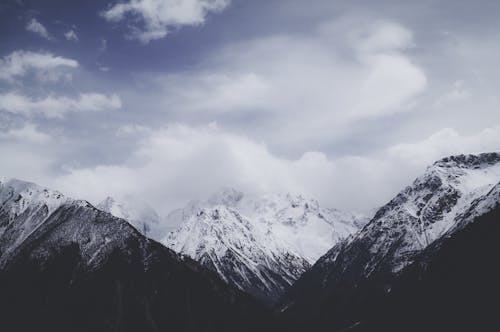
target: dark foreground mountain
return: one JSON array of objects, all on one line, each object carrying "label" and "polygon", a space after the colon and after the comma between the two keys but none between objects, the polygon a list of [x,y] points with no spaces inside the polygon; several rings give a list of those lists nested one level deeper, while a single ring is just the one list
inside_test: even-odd
[{"label": "dark foreground mountain", "polygon": [[287,331],[480,331],[497,331],[500,327],[498,320],[498,300],[500,296],[500,267],[498,263],[500,256],[500,204],[494,210],[476,219],[474,223],[455,233],[452,237],[442,239],[428,248],[407,268],[400,275],[383,278],[363,280],[355,286],[356,290],[351,287],[340,288],[321,299],[321,305],[286,313],[283,318]]},{"label": "dark foreground mountain", "polygon": [[159,244],[146,238],[124,221],[99,210],[87,203],[66,198],[62,194],[25,182],[13,180],[0,182],[0,322],[2,331],[261,331],[270,328],[269,315],[250,298],[238,290],[231,288],[214,274],[188,258],[183,258]]},{"label": "dark foreground mountain", "polygon": [[500,257],[500,247],[497,240],[500,235],[500,189],[498,168],[500,160],[500,154],[493,153],[474,156],[458,156],[443,159],[429,168],[425,174],[378,211],[374,218],[359,233],[335,247],[318,261],[292,288],[282,300],[279,309],[282,321],[289,331],[359,331],[418,331],[489,330],[495,326],[494,304],[500,294],[498,261]]}]

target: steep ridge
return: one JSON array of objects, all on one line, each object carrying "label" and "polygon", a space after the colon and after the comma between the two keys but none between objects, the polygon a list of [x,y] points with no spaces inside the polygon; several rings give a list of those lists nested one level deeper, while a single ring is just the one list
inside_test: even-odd
[{"label": "steep ridge", "polygon": [[500,185],[497,185],[495,203],[489,211],[479,216],[472,216],[472,222],[468,223],[448,236],[442,237],[427,248],[415,258],[413,263],[390,282],[386,284],[383,292],[375,293],[370,310],[362,315],[356,330],[385,331],[489,331],[498,329],[497,310],[496,303],[500,295],[500,268],[497,263],[500,257],[500,244],[498,240],[500,233]]},{"label": "steep ridge", "polygon": [[[474,217],[473,222],[445,237],[440,238],[414,258],[413,262],[400,273],[385,281],[384,285],[376,284],[371,279],[359,285],[361,291],[369,295],[362,306],[356,305],[355,314],[350,314],[353,319],[349,324],[349,331],[490,331],[498,329],[497,310],[496,303],[500,295],[500,268],[497,263],[500,257],[500,245],[498,241],[500,234],[500,200],[493,209],[478,217]],[[332,331],[331,324],[327,330]],[[332,303],[326,302],[326,306]],[[316,331],[326,330],[323,328]]]},{"label": "steep ridge", "polygon": [[178,230],[169,234],[162,242],[168,247],[192,258],[219,274],[224,280],[268,303],[272,303],[276,299],[327,250],[341,239],[356,231],[364,218],[332,209],[322,209],[316,200],[290,195],[276,195],[261,197],[247,197],[234,189],[225,189],[203,202],[192,202],[176,216],[181,215],[184,222]]},{"label": "steep ridge", "polygon": [[[474,220],[494,208],[498,203],[498,183],[500,179],[500,153],[487,153],[478,155],[455,156],[442,159],[427,169],[424,175],[417,179],[377,212],[373,219],[358,233],[336,245],[325,255],[306,273],[298,281],[282,299],[278,307],[286,323],[288,319],[292,326],[302,328],[314,326],[319,330],[338,330],[344,328],[357,326],[367,312],[377,310],[372,307],[378,305],[373,300],[380,293],[391,293],[391,283],[409,267],[414,265],[424,250],[444,239],[451,238],[455,232],[466,227]],[[300,321],[294,317],[301,317]]]},{"label": "steep ridge", "polygon": [[5,331],[158,331],[163,330],[186,331],[245,331],[266,330],[272,326],[270,316],[248,296],[226,284],[213,273],[186,257],[182,257],[152,240],[147,239],[125,221],[95,208],[88,203],[67,198],[57,192],[18,180],[3,180],[0,186],[0,223],[1,227],[0,240],[0,318]]},{"label": "steep ridge", "polygon": [[45,222],[54,211],[64,204],[86,204],[82,201],[75,201],[56,191],[40,187],[33,183],[21,181],[16,179],[6,179],[2,178],[0,181],[0,262],[4,259],[20,245],[32,233]]}]

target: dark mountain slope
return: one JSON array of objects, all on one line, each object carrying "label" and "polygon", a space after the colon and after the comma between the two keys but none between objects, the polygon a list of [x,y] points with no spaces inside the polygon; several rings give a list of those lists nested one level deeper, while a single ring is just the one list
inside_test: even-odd
[{"label": "dark mountain slope", "polygon": [[391,282],[385,285],[383,291],[374,292],[373,299],[365,312],[357,330],[362,331],[488,331],[500,330],[498,315],[500,292],[500,204],[494,210],[480,217],[472,224],[457,232],[451,237],[440,240],[428,248],[400,275]]},{"label": "dark mountain slope", "polygon": [[[500,293],[500,226],[500,203],[493,210],[479,217],[462,229],[435,242],[415,258],[413,263],[400,274],[392,275],[382,274],[361,280],[353,276],[354,283],[347,282],[348,277],[333,289],[328,289],[322,297],[316,297],[317,303],[313,302],[286,310],[282,315],[281,319],[288,331],[482,331],[494,331],[500,328],[497,318]],[[300,279],[299,289],[306,293],[313,289],[302,287],[312,280]]]},{"label": "dark mountain slope", "polygon": [[[435,164],[422,176],[385,206],[379,210],[370,223],[354,236],[337,245],[318,261],[309,271],[305,273],[282,299],[279,308],[283,322],[293,331],[309,330],[334,331],[355,327],[361,329],[364,325],[369,332],[376,326],[383,330],[412,330],[414,325],[425,330],[440,330],[437,320],[439,314],[456,303],[465,306],[470,304],[451,297],[442,299],[443,308],[436,311],[436,315],[432,317],[423,309],[438,302],[439,292],[435,295],[418,288],[416,276],[423,277],[427,274],[425,259],[434,259],[444,242],[454,237],[458,231],[468,229],[479,217],[497,209],[500,198],[500,185],[498,181],[499,155],[495,153],[475,156],[458,156],[443,159]],[[455,284],[461,283],[468,291],[477,287],[459,275],[439,273],[440,265],[436,263],[428,289],[452,279]],[[485,243],[468,243],[463,239],[462,250],[469,250],[471,245],[476,246],[477,253],[493,260],[499,258],[500,252],[488,249]],[[489,266],[471,268],[471,274],[477,273],[472,269],[478,269],[476,282],[488,273],[495,273],[495,265]],[[412,298],[424,293],[428,297],[420,302]],[[399,316],[409,320],[408,326],[400,325]],[[401,285],[400,298],[395,297],[398,293],[396,285]],[[465,322],[464,317],[458,317],[458,326]],[[459,262],[461,253],[457,251],[456,256]]]},{"label": "dark mountain slope", "polygon": [[[22,201],[16,196],[3,202],[0,224],[4,227],[0,241],[14,245],[3,245],[0,260],[0,319],[2,330],[7,331],[223,331],[265,331],[271,324],[269,314],[242,292],[228,286],[214,274],[188,258],[183,258],[159,244],[144,237],[126,222],[94,208],[88,203],[70,200],[63,203],[48,215],[43,212],[43,223],[32,222],[40,215],[39,210],[46,212],[41,201],[31,201],[24,210],[12,209],[12,202]],[[25,233],[28,224],[37,226]],[[20,242],[16,236],[24,234]]]}]

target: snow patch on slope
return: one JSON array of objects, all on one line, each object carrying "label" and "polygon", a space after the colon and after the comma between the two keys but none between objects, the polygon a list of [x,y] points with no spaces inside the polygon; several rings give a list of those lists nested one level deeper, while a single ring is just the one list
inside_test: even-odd
[{"label": "snow patch on slope", "polygon": [[367,243],[372,256],[365,269],[368,275],[382,263],[392,265],[392,271],[397,272],[412,262],[409,257],[422,250],[451,230],[461,222],[459,216],[464,215],[473,203],[488,193],[500,180],[500,153],[490,153],[481,155],[455,156],[442,159],[427,169],[425,173],[397,195],[393,200],[379,210],[367,226],[350,241],[363,241]]},{"label": "snow patch on slope", "polygon": [[321,208],[317,201],[297,195],[271,195],[259,197],[246,195],[231,188],[227,188],[215,194],[205,201],[192,201],[183,209],[171,214],[174,218],[181,218],[183,222],[179,229],[165,237],[162,241],[165,245],[175,251],[191,257],[220,274],[223,279],[244,290],[256,293],[269,293],[274,296],[279,295],[303,273],[312,264],[338,241],[353,233],[359,229],[359,225],[364,223],[363,218],[336,210]]}]

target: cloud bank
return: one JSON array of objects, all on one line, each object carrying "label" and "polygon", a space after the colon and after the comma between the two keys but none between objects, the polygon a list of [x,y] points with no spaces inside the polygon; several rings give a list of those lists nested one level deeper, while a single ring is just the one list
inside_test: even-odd
[{"label": "cloud bank", "polygon": [[352,20],[340,25],[322,24],[314,34],[306,36],[294,35],[277,35],[229,45],[207,57],[196,69],[164,75],[153,75],[153,81],[161,90],[163,110],[207,118],[223,122],[233,118],[249,118],[258,122],[258,128],[262,128],[261,137],[281,148],[286,145],[304,149],[319,142],[328,142],[358,123],[418,110],[415,103],[428,86],[427,76],[423,68],[413,62],[406,51],[415,45],[411,31],[397,23],[384,21],[355,25]]},{"label": "cloud bank", "polygon": [[[188,200],[205,197],[225,186],[231,186],[248,193],[295,192],[315,197],[327,206],[366,212],[385,203],[399,190],[409,184],[408,180],[422,173],[423,169],[438,159],[452,154],[499,150],[500,127],[489,128],[469,136],[461,135],[452,129],[444,129],[419,142],[390,146],[371,156],[349,156],[331,158],[319,151],[307,152],[297,159],[284,158],[271,153],[266,145],[243,136],[231,133],[212,124],[204,127],[192,127],[181,125],[173,125],[159,130],[139,130],[143,135],[139,145],[124,165],[103,165],[87,168],[67,168],[67,174],[56,179],[54,186],[77,197],[86,197],[97,203],[109,195],[119,198],[133,196],[148,200],[164,213],[185,204]],[[136,133],[128,128],[117,136]]]}]

